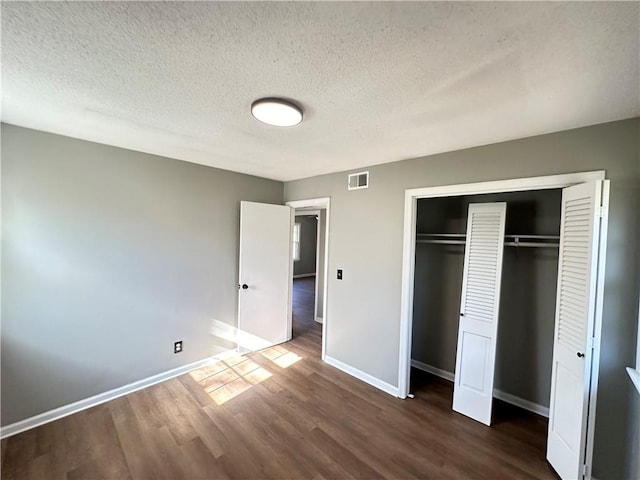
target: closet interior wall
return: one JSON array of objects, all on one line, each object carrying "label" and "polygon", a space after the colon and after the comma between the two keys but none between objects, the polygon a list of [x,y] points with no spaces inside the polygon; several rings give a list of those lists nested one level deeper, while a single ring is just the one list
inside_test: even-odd
[{"label": "closet interior wall", "polygon": [[[558,248],[513,247],[505,246],[499,319],[494,389],[549,408],[558,260]],[[453,375],[455,369],[459,314],[464,262],[464,245],[434,244],[418,242],[416,246],[412,344],[412,359]],[[561,190],[538,191],[423,199],[418,200],[416,234],[466,233],[467,212],[469,203],[507,202],[506,235],[559,235],[560,225]]]}]

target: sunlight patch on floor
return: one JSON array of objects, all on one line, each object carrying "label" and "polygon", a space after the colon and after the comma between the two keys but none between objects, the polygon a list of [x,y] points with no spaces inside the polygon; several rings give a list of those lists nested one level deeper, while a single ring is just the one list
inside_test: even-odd
[{"label": "sunlight patch on floor", "polygon": [[264,349],[260,353],[261,355],[269,360],[273,360],[289,352],[287,349],[279,345]]},{"label": "sunlight patch on floor", "polygon": [[304,358],[290,351],[280,345],[268,348],[260,352],[262,356],[281,368],[287,368],[292,365],[303,359]]},{"label": "sunlight patch on floor", "polygon": [[275,364],[282,368],[287,368],[301,360],[303,358],[292,352],[289,352],[273,360]]},{"label": "sunlight patch on floor", "polygon": [[[273,373],[256,362],[249,357],[241,355],[235,355],[221,359],[215,360],[189,373],[190,377],[201,385],[206,393],[214,400],[217,405],[222,405],[258,384],[272,377]],[[259,352],[261,356],[279,368],[286,369],[304,358],[288,350],[280,345],[275,345]]]},{"label": "sunlight patch on floor", "polygon": [[251,388],[254,385],[258,384],[272,376],[273,374],[253,361],[249,358],[241,356],[235,356],[221,360],[217,360],[206,365],[189,373],[190,377],[199,383],[204,389],[207,394],[215,401],[217,405],[221,405]]},{"label": "sunlight patch on floor", "polygon": [[217,405],[221,405],[252,387],[253,386],[240,377],[223,385],[218,389],[208,392],[210,397],[215,401]]}]

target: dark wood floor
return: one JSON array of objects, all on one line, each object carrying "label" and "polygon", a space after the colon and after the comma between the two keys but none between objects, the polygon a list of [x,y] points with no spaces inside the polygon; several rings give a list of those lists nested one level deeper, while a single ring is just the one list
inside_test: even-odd
[{"label": "dark wood floor", "polygon": [[322,325],[314,321],[315,293],[315,277],[306,277],[293,280],[293,310],[292,335],[293,339],[299,336],[305,336],[315,340],[320,344],[321,342]]},{"label": "dark wood floor", "polygon": [[310,479],[333,478],[539,479],[556,478],[544,459],[546,423],[543,418],[499,404],[494,425],[490,428],[451,411],[452,390],[450,383],[416,372],[413,400],[398,400],[325,364],[320,361],[320,326],[295,306],[293,341],[245,356],[214,362],[190,373],[12,437],[2,442],[2,478],[69,479],[125,478],[174,479],[245,478]]}]

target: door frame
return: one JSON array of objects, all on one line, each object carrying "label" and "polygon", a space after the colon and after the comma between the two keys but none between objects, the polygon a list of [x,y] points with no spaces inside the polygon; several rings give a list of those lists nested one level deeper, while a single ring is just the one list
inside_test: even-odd
[{"label": "door frame", "polygon": [[[322,341],[321,354],[321,359],[325,362],[326,352],[326,343],[328,323],[328,314],[327,310],[328,302],[328,273],[330,216],[330,197],[321,197],[302,200],[289,201],[284,204],[288,206],[295,210],[302,208],[313,208],[316,210],[326,210],[325,227],[325,236],[324,263],[323,267],[324,275],[323,290],[324,288],[323,303]],[[318,286],[316,281],[316,287],[314,313],[314,322],[317,317],[317,302]],[[316,263],[318,265],[319,251],[316,245]],[[289,281],[293,283],[293,268]],[[292,304],[290,303],[289,309],[292,310]],[[319,232],[317,237],[319,239]]]},{"label": "door frame", "polygon": [[[565,188],[576,184],[605,179],[605,170],[564,174],[510,179],[473,183],[444,185],[409,189],[405,190],[402,268],[399,359],[398,376],[398,397],[406,398],[409,393],[413,316],[415,257],[417,199],[471,195]],[[595,423],[595,396],[599,370],[599,342],[594,353],[595,363],[592,367],[591,382],[594,399],[589,405],[588,422],[592,427]],[[602,323],[602,295],[604,283],[604,268],[599,268],[597,282],[598,296],[597,300],[595,324],[597,329]],[[593,427],[587,433],[586,459],[591,460],[593,452]],[[601,242],[598,260],[598,265],[604,265],[606,246],[606,236],[605,243]]]}]

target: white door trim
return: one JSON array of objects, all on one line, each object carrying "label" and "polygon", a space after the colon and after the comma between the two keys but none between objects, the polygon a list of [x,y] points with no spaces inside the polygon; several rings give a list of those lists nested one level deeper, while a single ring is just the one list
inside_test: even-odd
[{"label": "white door trim", "polygon": [[314,308],[314,312],[313,317],[314,321],[318,322],[318,302],[319,284],[318,280],[320,267],[320,243],[321,233],[320,229],[321,221],[321,211],[317,210],[316,235],[316,247],[315,254],[316,252],[315,273],[315,285]]},{"label": "white door trim", "polygon": [[303,211],[295,212],[295,216],[307,216],[318,215],[320,214],[320,210],[305,210]]},{"label": "white door trim", "polygon": [[321,210],[313,210],[295,211],[294,212],[295,217],[316,215],[318,218],[316,240],[316,256],[315,269],[313,274],[294,275],[293,278],[298,278],[314,276],[316,277],[315,287],[314,308],[314,313],[313,317],[314,321],[321,323],[318,319],[318,301],[317,303],[319,289],[319,285],[317,281],[319,269],[321,268],[319,261],[320,257],[319,253],[320,243],[320,227],[319,217],[321,214]]},{"label": "white door trim", "polygon": [[[321,359],[325,362],[326,352],[326,345],[328,322],[327,306],[328,304],[328,272],[330,216],[330,197],[322,197],[302,200],[289,201],[285,204],[295,209],[314,207],[318,207],[315,211],[322,209],[326,209],[325,228],[325,247],[324,264],[322,267],[324,271],[324,282],[323,286],[324,290],[323,303],[322,343],[321,354]],[[314,315],[317,319],[317,305],[314,309]],[[316,300],[318,292],[318,286],[316,281]],[[317,259],[320,252],[316,251]],[[291,277],[290,282],[294,281]],[[316,274],[319,271],[317,267]]]},{"label": "white door trim", "polygon": [[599,367],[603,311],[606,258],[606,252],[608,240],[608,224],[610,193],[610,181],[604,181],[603,185],[601,201],[602,204],[600,216],[601,220],[599,246],[599,250],[597,256],[597,264],[596,297],[594,325],[592,334],[597,340],[593,346],[592,356],[593,360],[591,373],[590,398],[588,409],[588,424],[586,444],[585,464],[589,467],[585,479],[592,479],[593,450],[595,431],[597,400],[597,390],[599,382]]},{"label": "white door trim", "polygon": [[493,193],[501,193],[506,192],[563,188],[576,184],[605,179],[605,170],[582,172],[547,176],[533,177],[462,184],[447,185],[409,189],[404,192],[416,198],[442,197]]}]

